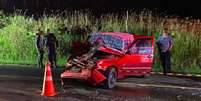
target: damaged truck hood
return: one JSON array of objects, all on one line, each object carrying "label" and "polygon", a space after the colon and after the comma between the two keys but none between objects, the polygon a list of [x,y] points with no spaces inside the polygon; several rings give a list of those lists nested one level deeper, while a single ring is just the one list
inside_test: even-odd
[{"label": "damaged truck hood", "polygon": [[123,56],[125,55],[125,53],[121,51],[108,47],[101,47],[97,50],[104,52],[112,54],[112,55]]}]

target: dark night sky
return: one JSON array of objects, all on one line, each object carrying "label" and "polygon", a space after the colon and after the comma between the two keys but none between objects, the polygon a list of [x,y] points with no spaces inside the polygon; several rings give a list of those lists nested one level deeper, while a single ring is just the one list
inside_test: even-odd
[{"label": "dark night sky", "polygon": [[186,1],[182,0],[1,0],[0,3],[0,8],[5,10],[8,11],[12,11],[13,7],[23,9],[28,9],[31,11],[42,11],[45,9],[43,8],[50,9],[58,9],[73,8],[77,8],[81,9],[86,8],[111,8],[115,9],[124,8],[131,9],[129,8],[138,9],[146,8],[150,9],[157,8],[159,12],[163,12],[165,11],[169,14],[176,14],[182,16],[196,16],[201,17],[201,4],[199,1],[201,0],[190,0]]}]

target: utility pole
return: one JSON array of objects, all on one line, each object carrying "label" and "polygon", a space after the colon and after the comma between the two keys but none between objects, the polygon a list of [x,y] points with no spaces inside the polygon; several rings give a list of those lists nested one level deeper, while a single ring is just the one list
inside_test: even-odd
[{"label": "utility pole", "polygon": [[126,30],[128,33],[128,9],[126,12]]}]

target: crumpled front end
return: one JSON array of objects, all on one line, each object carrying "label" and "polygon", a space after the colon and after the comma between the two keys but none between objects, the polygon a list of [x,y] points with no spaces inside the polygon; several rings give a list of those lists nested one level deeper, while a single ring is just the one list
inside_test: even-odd
[{"label": "crumpled front end", "polygon": [[96,63],[92,60],[87,60],[89,61],[84,60],[80,60],[85,58],[84,57],[81,58],[73,59],[68,63],[66,68],[64,72],[61,75],[62,80],[64,78],[77,79],[86,80],[90,82],[95,85],[99,84],[106,79],[106,78],[103,73],[99,72],[96,68]]}]

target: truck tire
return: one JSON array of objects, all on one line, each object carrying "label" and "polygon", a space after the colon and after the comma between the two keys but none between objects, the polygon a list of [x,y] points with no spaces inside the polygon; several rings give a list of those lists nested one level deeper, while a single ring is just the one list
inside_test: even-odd
[{"label": "truck tire", "polygon": [[111,89],[115,86],[117,78],[117,73],[115,69],[116,68],[109,68],[105,71],[104,75],[106,76],[106,79],[103,84],[104,88],[109,89]]}]

